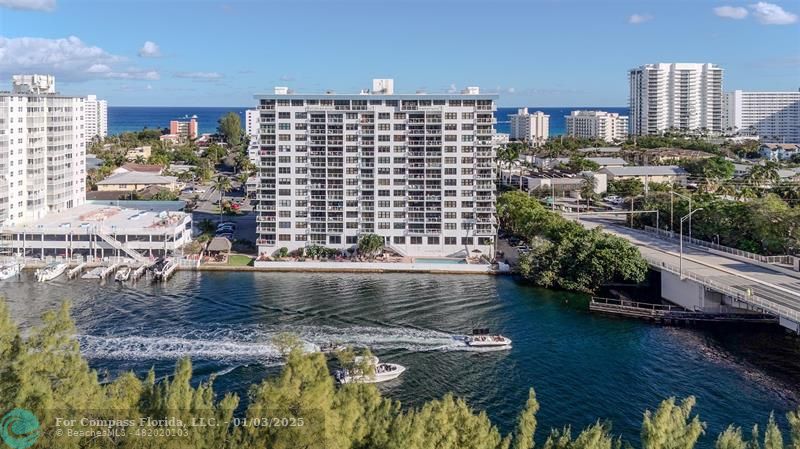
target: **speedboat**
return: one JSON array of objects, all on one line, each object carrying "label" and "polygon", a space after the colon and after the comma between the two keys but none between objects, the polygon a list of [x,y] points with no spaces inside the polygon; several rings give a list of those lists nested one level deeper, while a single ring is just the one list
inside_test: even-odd
[{"label": "speedboat", "polygon": [[471,347],[480,348],[505,349],[510,349],[512,341],[508,338],[501,335],[491,335],[488,328],[479,328],[473,330],[472,335],[466,336],[464,340],[467,345]]},{"label": "speedboat", "polygon": [[130,276],[131,272],[131,267],[127,266],[123,266],[116,272],[115,277],[115,281],[122,282],[124,282],[128,280]]},{"label": "speedboat", "polygon": [[174,264],[172,261],[164,257],[161,257],[155,261],[155,262],[150,268],[153,273],[156,280],[163,280],[170,274]]},{"label": "speedboat", "polygon": [[62,262],[54,262],[49,264],[45,267],[37,270],[35,274],[38,282],[44,282],[52,280],[60,276],[67,269],[68,265]]},{"label": "speedboat", "polygon": [[0,266],[0,280],[4,280],[9,279],[20,274],[22,265],[18,263],[11,263]]},{"label": "speedboat", "polygon": [[[378,383],[393,380],[399,377],[407,369],[403,366],[398,364],[388,363],[381,363],[377,357],[372,356],[365,362],[374,367],[374,373],[370,374],[363,374],[359,368],[353,368],[352,370],[342,369],[336,371],[335,376],[338,381],[343,384],[352,383]],[[365,359],[361,356],[357,356],[354,360],[354,365],[358,366],[364,363]]]}]

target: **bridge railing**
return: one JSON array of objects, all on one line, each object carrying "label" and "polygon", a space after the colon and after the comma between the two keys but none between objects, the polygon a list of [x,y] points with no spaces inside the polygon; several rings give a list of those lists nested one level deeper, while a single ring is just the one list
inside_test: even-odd
[{"label": "bridge railing", "polygon": [[[684,235],[683,238],[684,243],[710,248],[719,251],[756,261],[769,264],[784,264],[791,265],[793,262],[793,256],[788,255],[772,256],[767,256],[754,253],[698,239]],[[680,240],[680,236],[674,232],[647,226],[643,229],[647,232],[663,238]]]},{"label": "bridge railing", "polygon": [[769,313],[789,319],[800,324],[800,312],[794,310],[772,301],[768,298],[753,294],[751,290],[743,291],[721,283],[707,277],[698,275],[689,271],[684,271],[681,273],[680,267],[671,264],[650,255],[643,255],[650,265],[663,269],[672,273],[697,282],[713,290],[717,291],[737,300],[756,306]]}]

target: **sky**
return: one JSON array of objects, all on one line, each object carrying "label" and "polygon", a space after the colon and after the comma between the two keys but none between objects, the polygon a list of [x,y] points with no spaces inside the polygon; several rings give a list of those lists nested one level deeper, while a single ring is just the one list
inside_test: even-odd
[{"label": "sky", "polygon": [[66,94],[96,94],[114,106],[251,106],[254,94],[271,92],[274,86],[287,86],[298,92],[354,93],[371,86],[371,78],[395,78],[395,93],[460,91],[466,86],[480,86],[483,92],[499,94],[499,106],[625,106],[628,100],[627,70],[643,64],[662,62],[712,62],[724,68],[724,90],[797,90],[800,83],[800,0],[741,1],[729,0],[235,0],[0,0],[0,90],[9,90],[12,73],[54,73],[59,91]]}]

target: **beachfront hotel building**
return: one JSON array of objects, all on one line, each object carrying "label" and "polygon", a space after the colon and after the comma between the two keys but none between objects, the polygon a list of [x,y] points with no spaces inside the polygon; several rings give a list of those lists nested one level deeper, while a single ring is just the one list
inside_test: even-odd
[{"label": "beachfront hotel building", "polygon": [[26,223],[40,219],[47,214],[63,211],[85,203],[85,147],[86,143],[84,114],[85,98],[57,94],[54,76],[42,75],[15,75],[12,79],[12,91],[0,92],[0,227]]},{"label": "beachfront hotel building", "polygon": [[101,140],[107,136],[107,101],[97,99],[96,95],[88,95],[85,100],[84,105],[84,116],[85,126],[84,133],[87,145],[90,145],[96,137]]},{"label": "beachfront hotel building", "polygon": [[257,95],[259,116],[257,206],[257,244],[261,255],[272,255],[282,246],[292,250],[312,245],[344,249],[355,247],[361,236],[372,233],[382,236],[386,246],[402,255],[438,257],[474,255],[477,250],[490,256],[496,233],[494,147],[496,95],[480,94],[478,87],[470,87],[460,94],[395,94],[392,80],[374,80],[372,89],[356,94],[297,94],[279,86],[271,95]]},{"label": "beachfront hotel building", "polygon": [[724,109],[724,129],[726,133],[757,136],[763,141],[785,143],[800,143],[800,91],[762,92],[736,90],[725,94]]},{"label": "beachfront hotel building", "polygon": [[713,64],[677,63],[659,63],[643,65],[629,71],[630,93],[629,101],[630,111],[630,133],[634,135],[657,135],[672,130],[691,132],[705,131],[719,133],[723,131],[722,114],[723,95],[722,90],[723,69]]},{"label": "beachfront hotel building", "polygon": [[245,113],[245,129],[246,135],[250,137],[258,135],[259,129],[259,121],[260,115],[258,109],[248,109]]},{"label": "beachfront hotel building", "polygon": [[524,140],[534,146],[538,146],[544,144],[547,140],[549,136],[549,116],[540,111],[529,113],[527,108],[520,108],[517,113],[509,115],[510,125],[510,140]]},{"label": "beachfront hotel building", "polygon": [[195,115],[187,120],[170,120],[170,134],[182,139],[196,139],[198,136],[198,125],[197,116]]},{"label": "beachfront hotel building", "polygon": [[628,117],[604,111],[594,111],[579,110],[571,112],[569,116],[565,116],[566,130],[566,135],[572,137],[588,139],[600,139],[610,143],[626,140],[628,133]]}]

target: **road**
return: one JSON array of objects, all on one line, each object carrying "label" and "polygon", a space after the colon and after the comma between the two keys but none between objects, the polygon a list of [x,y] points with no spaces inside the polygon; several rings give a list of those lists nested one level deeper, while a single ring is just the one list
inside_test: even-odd
[{"label": "road", "polygon": [[[706,248],[684,244],[683,255],[683,274],[715,290],[725,293],[738,292],[749,302],[796,321],[800,318],[800,275],[795,276],[773,269],[718,252],[711,252]],[[606,218],[592,217],[581,217],[577,220],[588,229],[603,225],[605,231],[623,237],[637,246],[644,257],[655,267],[675,272],[680,265],[680,242],[663,239],[641,231],[623,227]]]}]

